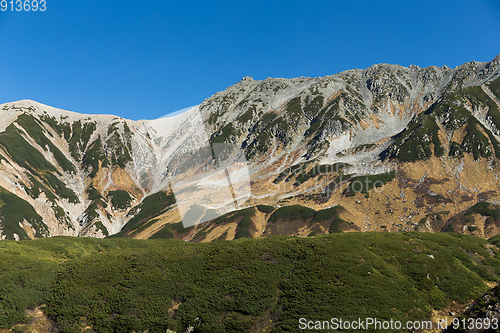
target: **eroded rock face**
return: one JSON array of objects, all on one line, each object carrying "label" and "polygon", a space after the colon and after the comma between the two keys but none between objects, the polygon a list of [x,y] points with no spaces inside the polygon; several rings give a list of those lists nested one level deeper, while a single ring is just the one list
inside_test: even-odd
[{"label": "eroded rock face", "polygon": [[[461,160],[465,154],[474,158],[496,160],[500,155],[500,147],[497,136],[500,131],[499,56],[489,63],[470,62],[454,69],[433,66],[425,68],[380,64],[364,70],[352,70],[321,78],[269,79],[256,81],[249,77],[207,99],[200,105],[178,116],[150,121],[132,121],[112,116],[91,116],[64,111],[29,101],[22,101],[0,105],[0,194],[1,238],[17,239],[64,235],[104,237],[119,232],[127,222],[140,215],[141,221],[167,213],[173,203],[165,198],[162,202],[170,207],[156,207],[149,212],[142,204],[145,198],[160,192],[170,192],[169,179],[181,168],[195,171],[197,166],[206,162],[191,156],[191,152],[204,145],[225,144],[237,147],[246,157],[252,185],[253,204],[279,202],[281,196],[292,197],[318,190],[312,184],[289,190],[271,186],[278,175],[292,166],[309,161],[320,164],[348,163],[351,176],[386,172],[393,161],[413,163],[434,158]],[[454,169],[457,162],[446,162]],[[326,200],[324,205],[334,204]]]}]

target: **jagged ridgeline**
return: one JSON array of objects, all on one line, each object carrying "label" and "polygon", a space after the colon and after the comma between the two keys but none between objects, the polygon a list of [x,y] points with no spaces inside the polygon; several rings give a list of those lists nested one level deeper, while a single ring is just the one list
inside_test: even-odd
[{"label": "jagged ridgeline", "polygon": [[[380,64],[364,70],[357,69],[319,78],[272,79],[256,81],[249,77],[207,99],[200,105],[175,117],[150,121],[132,121],[113,116],[80,114],[56,109],[29,100],[1,105],[0,142],[0,238],[21,239],[63,235],[104,237],[113,235],[140,238],[175,238],[193,241],[205,241],[280,234],[305,236],[340,231],[365,230],[405,231],[418,229],[429,231],[453,230],[488,237],[500,230],[500,225],[478,213],[466,215],[466,211],[478,202],[497,203],[500,148],[500,55],[489,62],[470,62],[453,69],[433,66],[425,68]],[[169,182],[169,167],[173,166],[194,172],[198,163],[190,149],[195,149],[200,138],[212,145],[221,143],[233,145],[246,157],[252,189],[250,198],[227,215],[199,226],[184,229]],[[331,211],[323,224],[313,220],[318,213],[342,205],[342,210]],[[291,209],[291,218],[274,218],[282,208]],[[310,209],[311,216],[295,213]],[[201,207],[201,214],[209,210]]]}]

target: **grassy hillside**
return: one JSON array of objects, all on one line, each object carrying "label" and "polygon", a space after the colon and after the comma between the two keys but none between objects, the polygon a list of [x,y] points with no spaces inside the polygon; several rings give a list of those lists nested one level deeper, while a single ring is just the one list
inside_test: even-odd
[{"label": "grassy hillside", "polygon": [[195,244],[172,240],[96,239],[61,237],[28,241],[0,241],[0,327],[7,328],[24,321],[24,310],[44,303],[46,313],[60,332],[78,332],[89,326],[96,332],[164,332],[168,329],[183,333],[189,325],[194,327],[194,332],[299,332],[298,320],[303,317],[314,321],[337,317],[345,320],[370,317],[390,320],[430,320],[434,309],[442,309],[454,304],[464,304],[488,290],[485,281],[497,282],[500,271],[499,250],[486,240],[459,234],[408,233],[404,234],[376,233],[349,233],[318,236],[314,238],[275,237]]}]

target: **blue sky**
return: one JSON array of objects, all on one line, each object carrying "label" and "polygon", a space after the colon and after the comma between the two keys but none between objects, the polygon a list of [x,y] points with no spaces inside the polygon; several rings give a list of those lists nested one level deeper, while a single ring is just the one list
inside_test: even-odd
[{"label": "blue sky", "polygon": [[205,99],[248,76],[258,79],[272,77],[323,76],[354,68],[366,68],[375,63],[413,64],[423,67],[431,65],[454,67],[468,61],[489,61],[500,52],[500,0],[340,1],[259,1],[165,1],[47,0],[46,12],[0,12],[0,103],[29,99],[60,108],[83,113],[114,114],[131,119],[153,119],[183,108],[201,103]]}]

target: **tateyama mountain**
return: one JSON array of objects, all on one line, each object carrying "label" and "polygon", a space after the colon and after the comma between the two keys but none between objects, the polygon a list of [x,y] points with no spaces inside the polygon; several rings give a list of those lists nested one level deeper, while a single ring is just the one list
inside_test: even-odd
[{"label": "tateyama mountain", "polygon": [[498,194],[500,169],[500,55],[489,62],[469,62],[455,68],[430,66],[426,68],[379,64],[363,70],[356,69],[325,77],[284,79],[274,78],[258,81],[248,77],[180,115],[154,120],[133,121],[110,115],[85,115],[58,109],[27,100],[0,105],[0,234],[2,239],[28,239],[61,235],[103,237],[118,235],[135,238],[173,238],[196,242],[273,235],[308,236],[348,231],[453,231],[488,238],[500,232],[500,198]]}]

